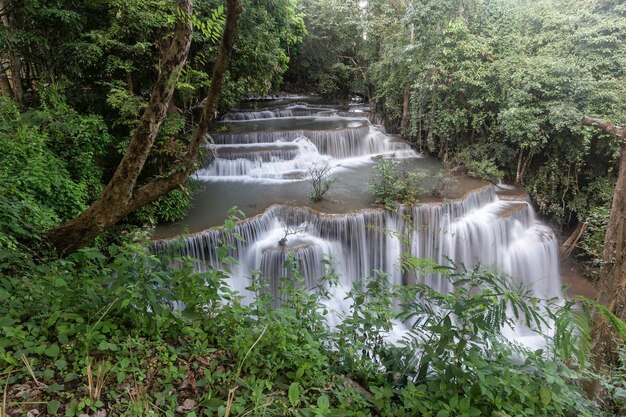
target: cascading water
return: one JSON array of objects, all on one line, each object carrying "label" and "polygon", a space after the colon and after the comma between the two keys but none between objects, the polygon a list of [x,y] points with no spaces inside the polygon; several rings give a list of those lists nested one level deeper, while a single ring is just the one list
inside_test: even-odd
[{"label": "cascading water", "polygon": [[[275,205],[258,217],[241,222],[234,231],[245,238],[243,242],[238,241],[231,255],[240,260],[233,286],[240,291],[250,284],[247,280],[255,270],[261,270],[267,277],[277,277],[274,271],[281,271],[287,254],[316,253],[307,257],[316,261],[325,257],[333,259],[335,267],[341,278],[341,284],[350,287],[352,282],[374,274],[377,270],[387,272],[393,284],[406,284],[418,279],[436,289],[446,291],[446,281],[435,275],[411,277],[402,274],[397,265],[404,245],[397,236],[411,236],[411,253],[416,257],[432,259],[443,265],[449,264],[451,258],[457,264],[473,267],[478,262],[485,267],[503,272],[533,288],[538,296],[548,298],[560,295],[560,282],[557,261],[557,241],[549,229],[535,219],[531,208],[527,202],[499,200],[492,186],[469,194],[465,199],[446,204],[425,204],[395,213],[382,210],[365,210],[350,214],[323,214],[307,209]],[[215,250],[222,235],[216,228],[187,237],[181,251],[199,260],[198,268],[205,266],[218,266]],[[321,269],[316,264],[310,265],[305,258],[300,258],[302,272],[311,283],[320,278]],[[164,240],[155,242],[159,250],[165,249],[172,241]],[[287,243],[284,247],[278,243],[291,230],[298,230],[291,236],[287,236]],[[407,213],[413,220],[407,220]]]},{"label": "cascading water", "polygon": [[[531,205],[523,199],[500,199],[494,186],[488,185],[468,192],[462,198],[446,203],[431,203],[401,208],[396,212],[368,208],[364,203],[359,210],[339,214],[323,213],[309,208],[275,204],[258,214],[239,223],[233,231],[244,238],[236,241],[230,254],[240,262],[232,271],[230,285],[244,295],[253,296],[245,291],[255,270],[270,279],[271,292],[278,294],[278,277],[286,275],[284,264],[290,254],[295,256],[307,286],[314,287],[324,273],[322,259],[330,259],[340,278],[339,286],[329,304],[339,317],[349,309],[343,296],[354,282],[383,271],[392,284],[409,285],[417,280],[443,292],[452,291],[446,279],[434,274],[402,272],[399,262],[402,253],[408,251],[415,257],[432,259],[443,265],[454,263],[472,269],[478,262],[484,268],[498,271],[532,288],[539,298],[560,297],[560,279],[557,260],[557,241],[551,230],[536,219]],[[405,143],[389,137],[363,119],[331,117],[322,123],[309,117],[281,121],[274,126],[267,120],[260,122],[241,116],[229,132],[212,135],[216,144],[216,157],[197,172],[196,177],[209,183],[229,182],[233,188],[252,178],[272,179],[285,184],[300,184],[298,188],[306,188],[307,169],[319,163],[329,163],[341,179],[342,170],[356,160],[372,168],[374,156],[413,158],[419,164],[420,159]],[[173,247],[197,260],[196,268],[219,267],[216,248],[223,237],[218,229],[209,229],[186,237],[182,245],[177,245],[171,240],[155,240],[156,251],[163,251]],[[261,194],[268,185],[260,184],[257,189]],[[293,130],[283,129],[288,124],[294,126]],[[324,130],[315,130],[316,125],[324,126]]]}]

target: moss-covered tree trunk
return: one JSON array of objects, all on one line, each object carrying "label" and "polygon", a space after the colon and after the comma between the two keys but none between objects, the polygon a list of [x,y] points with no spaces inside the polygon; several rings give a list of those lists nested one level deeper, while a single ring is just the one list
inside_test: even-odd
[{"label": "moss-covered tree trunk", "polygon": [[84,212],[77,217],[53,229],[48,235],[50,240],[61,255],[70,253],[86,245],[94,238],[136,209],[151,202],[185,182],[195,166],[195,161],[200,147],[203,142],[215,113],[219,94],[227,69],[236,36],[237,27],[242,8],[239,0],[228,0],[225,26],[214,69],[210,88],[200,121],[193,134],[192,140],[182,162],[171,169],[168,177],[150,182],[140,187],[136,187],[136,183],[166,115],[178,78],[180,71],[186,62],[191,43],[192,33],[191,17],[193,5],[192,0],[178,0],[177,7],[184,11],[187,18],[178,22],[169,46],[162,54],[159,74],[151,94],[149,102],[123,158],[102,195]]}]

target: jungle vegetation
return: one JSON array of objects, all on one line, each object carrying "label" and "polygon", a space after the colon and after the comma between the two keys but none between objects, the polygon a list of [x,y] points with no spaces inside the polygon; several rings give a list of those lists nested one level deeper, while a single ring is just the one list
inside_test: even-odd
[{"label": "jungle vegetation", "polygon": [[[626,303],[626,77],[626,5],[618,0],[260,0],[113,0],[0,0],[0,398],[0,415],[335,416],[611,416],[626,413],[625,307]],[[250,287],[259,297],[248,306],[224,284],[233,260],[224,255],[223,268],[197,273],[191,259],[152,253],[145,226],[181,218],[189,208],[192,184],[186,180],[200,154],[199,143],[215,117],[249,96],[264,96],[284,89],[317,93],[334,102],[363,97],[388,129],[398,131],[418,149],[438,156],[448,165],[496,182],[501,179],[526,186],[539,212],[572,238],[564,249],[583,261],[600,288],[598,302],[541,300],[486,271],[445,268],[406,256],[403,267],[436,270],[462,289],[445,295],[425,287],[395,288],[381,275],[352,288],[353,310],[336,332],[324,326],[324,299],[337,280],[330,261],[323,287],[312,293],[288,283],[301,279],[295,266],[285,280],[282,307],[272,308],[260,278]],[[540,328],[548,313],[557,330],[544,351],[530,352],[503,337],[501,330],[511,323],[506,309],[520,310],[530,326]],[[416,336],[400,347],[380,343],[397,318],[413,318],[432,335],[427,342]],[[230,233],[236,219],[228,219],[223,230]],[[401,301],[401,309],[391,309],[391,298]]]}]

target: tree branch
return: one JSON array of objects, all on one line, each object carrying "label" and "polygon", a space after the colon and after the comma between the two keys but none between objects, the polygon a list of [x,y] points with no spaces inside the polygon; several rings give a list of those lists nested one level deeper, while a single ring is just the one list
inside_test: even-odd
[{"label": "tree branch", "polygon": [[608,121],[603,119],[596,118],[592,118],[587,116],[583,116],[581,120],[581,124],[586,125],[593,126],[597,128],[616,137],[620,140],[624,140],[626,133],[626,127],[622,127],[615,125]]}]

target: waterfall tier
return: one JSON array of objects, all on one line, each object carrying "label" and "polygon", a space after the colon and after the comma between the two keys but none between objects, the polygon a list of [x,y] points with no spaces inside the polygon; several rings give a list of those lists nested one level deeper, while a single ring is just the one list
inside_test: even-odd
[{"label": "waterfall tier", "polygon": [[[222,177],[243,177],[297,180],[306,178],[308,171],[314,167],[328,164],[332,167],[339,166],[345,160],[385,154],[386,155],[397,153],[398,156],[418,157],[404,141],[387,136],[364,119],[335,118],[321,121],[315,118],[287,118],[278,122],[274,119],[256,121],[236,122],[229,124],[231,131],[226,133],[213,133],[212,138],[214,143],[215,157],[196,173],[198,179],[215,181]],[[321,130],[270,130],[274,128],[282,128],[289,125],[296,126],[319,127]]]},{"label": "waterfall tier", "polygon": [[[283,265],[288,253],[293,253],[299,260],[301,272],[312,287],[322,275],[321,258],[331,259],[344,287],[350,287],[352,282],[382,271],[387,274],[391,282],[398,285],[409,284],[417,279],[438,290],[449,291],[447,281],[436,275],[416,276],[400,271],[399,262],[402,252],[408,251],[415,257],[432,259],[443,265],[449,264],[452,259],[456,265],[471,268],[478,264],[485,268],[499,271],[534,289],[537,296],[548,298],[560,295],[560,281],[557,260],[557,241],[550,229],[536,220],[532,209],[527,202],[500,200],[491,186],[467,195],[464,199],[446,204],[425,204],[409,208],[401,208],[397,214],[377,209],[365,210],[345,215],[326,215],[307,209],[276,205],[261,215],[239,223],[233,231],[243,237],[243,241],[234,241],[235,246],[230,255],[239,260],[239,265],[233,269],[232,286],[244,292],[254,271],[260,270],[267,278],[275,279],[284,274]],[[181,246],[170,239],[154,243],[158,251],[176,247],[180,253],[196,258],[198,269],[203,270],[209,266],[218,267],[216,248],[223,237],[216,228],[186,237]],[[281,246],[280,241],[286,237],[286,245]],[[411,238],[405,242],[402,236]]]}]

